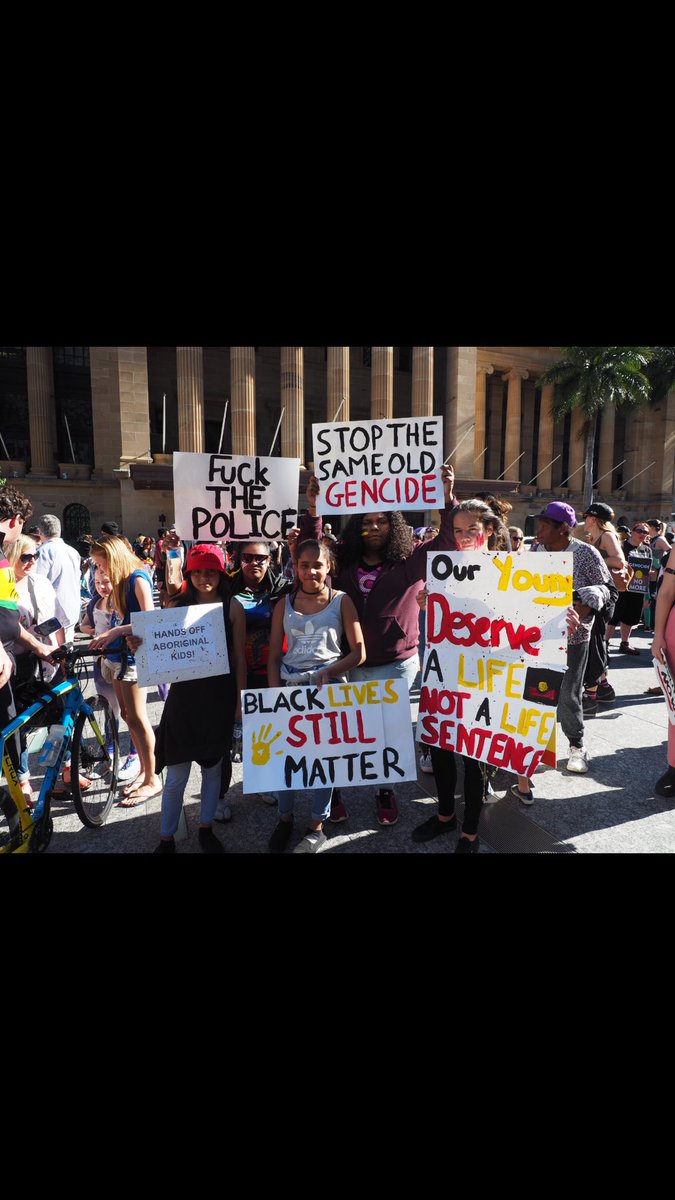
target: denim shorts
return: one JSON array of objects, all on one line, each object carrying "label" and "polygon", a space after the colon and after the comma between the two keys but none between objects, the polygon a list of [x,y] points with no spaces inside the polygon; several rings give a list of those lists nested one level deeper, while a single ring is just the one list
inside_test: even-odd
[{"label": "denim shorts", "polygon": [[[118,679],[121,663],[102,656],[100,661],[101,673],[103,678],[106,682],[111,684]],[[135,663],[133,664],[128,664],[122,676],[120,681],[131,683],[137,683],[137,668]]]}]

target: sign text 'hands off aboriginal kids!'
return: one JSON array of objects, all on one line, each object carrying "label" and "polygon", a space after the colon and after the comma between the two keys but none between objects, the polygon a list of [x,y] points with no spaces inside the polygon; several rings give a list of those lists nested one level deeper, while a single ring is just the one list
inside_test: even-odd
[{"label": "sign text 'hands off aboriginal kids!'", "polygon": [[566,615],[573,596],[572,556],[543,552],[516,556],[506,551],[478,551],[429,554],[428,565],[427,651],[424,664],[417,740],[528,776],[533,774],[554,735],[560,685],[566,668]]}]

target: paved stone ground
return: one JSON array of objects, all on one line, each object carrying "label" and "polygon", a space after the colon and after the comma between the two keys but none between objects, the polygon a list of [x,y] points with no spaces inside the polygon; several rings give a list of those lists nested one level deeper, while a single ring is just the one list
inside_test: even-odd
[{"label": "paved stone ground", "polygon": [[[618,701],[587,721],[586,744],[591,756],[589,773],[583,777],[566,773],[567,743],[562,733],[559,738],[559,769],[538,772],[535,777],[535,806],[526,809],[507,793],[513,777],[500,772],[496,783],[501,796],[497,804],[510,806],[516,840],[510,850],[526,849],[532,822],[576,853],[654,853],[675,851],[675,803],[654,796],[653,784],[666,768],[667,713],[664,700],[642,694],[656,682],[649,650],[651,635],[639,630],[630,641],[643,650],[639,658],[611,653],[611,679]],[[393,827],[381,828],[375,819],[374,788],[353,788],[342,792],[350,815],[347,823],[326,827],[328,841],[319,853],[334,856],[380,854],[443,854],[454,851],[456,833],[421,846],[411,842],[411,830],[435,810],[434,776],[420,773],[417,782],[397,787],[401,820]],[[160,801],[158,797],[132,810],[114,807],[105,827],[98,830],[83,828],[70,802],[54,800],[54,832],[47,854],[147,854],[159,841]],[[277,821],[276,809],[241,791],[242,767],[235,763],[230,798],[233,822],[213,827],[229,852],[242,855],[267,854],[267,841]],[[196,832],[199,810],[199,768],[193,769],[185,797],[187,837],[178,842],[178,854],[200,853]],[[490,806],[485,811],[481,831],[481,853],[497,853],[490,840]],[[291,847],[303,834],[310,805],[301,803],[296,810],[296,830]],[[155,726],[161,714],[161,702],[155,690],[149,692],[149,710]],[[122,750],[127,750],[127,732],[122,733]]]}]

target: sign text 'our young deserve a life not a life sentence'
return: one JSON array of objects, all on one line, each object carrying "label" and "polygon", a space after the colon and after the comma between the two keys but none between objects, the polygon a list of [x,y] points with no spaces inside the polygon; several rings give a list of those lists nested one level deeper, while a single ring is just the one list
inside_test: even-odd
[{"label": "sign text 'our young deserve a life not a life sentence'", "polygon": [[566,663],[567,643],[566,616],[573,594],[572,556],[558,553],[528,553],[517,557],[505,551],[432,552],[427,559],[427,638],[416,739],[529,777],[554,743],[557,704]]},{"label": "sign text 'our young deserve a life not a life sentence'", "polygon": [[299,459],[175,452],[173,458],[174,494],[177,532],[183,540],[206,541],[264,539],[285,539],[289,531],[297,522],[298,509]]},{"label": "sign text 'our young deserve a life not a life sentence'", "polygon": [[295,789],[310,789],[329,786],[351,787],[377,783],[389,785],[418,778],[411,723],[409,693],[405,680],[380,680],[349,683],[332,682],[321,687],[302,685],[294,687],[247,690],[242,692],[243,747],[243,789],[245,793]]},{"label": "sign text 'our young deserve a life not a life sentence'", "polygon": [[317,502],[317,512],[324,515],[336,512],[370,512],[409,509],[436,509],[445,507],[441,470],[443,462],[443,423],[440,417],[401,418],[370,421],[312,424],[315,473],[322,487]]}]

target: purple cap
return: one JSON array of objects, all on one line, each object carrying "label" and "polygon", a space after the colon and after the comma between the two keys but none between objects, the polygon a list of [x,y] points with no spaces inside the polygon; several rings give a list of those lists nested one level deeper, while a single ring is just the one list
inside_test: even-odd
[{"label": "purple cap", "polygon": [[571,528],[575,527],[577,523],[575,510],[569,505],[563,502],[555,501],[548,504],[543,512],[537,514],[538,518],[549,520],[561,523],[565,521]]}]

